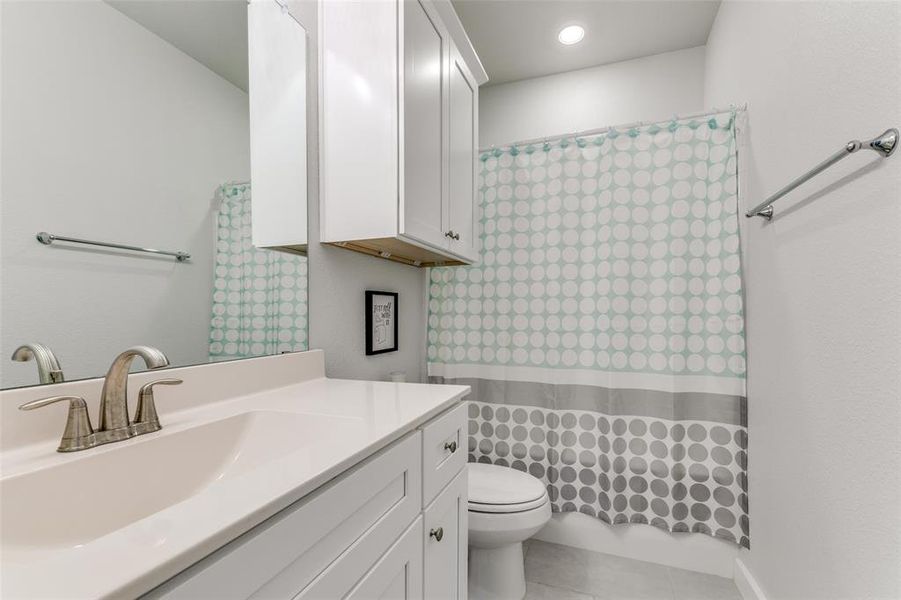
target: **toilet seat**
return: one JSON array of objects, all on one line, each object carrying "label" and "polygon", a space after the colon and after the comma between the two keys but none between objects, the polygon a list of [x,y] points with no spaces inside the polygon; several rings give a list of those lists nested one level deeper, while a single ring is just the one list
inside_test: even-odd
[{"label": "toilet seat", "polygon": [[470,463],[468,469],[469,497],[468,508],[469,512],[503,514],[518,513],[533,510],[541,507],[549,501],[546,488],[541,481],[531,475],[509,467],[480,463]]},{"label": "toilet seat", "polygon": [[471,512],[495,514],[509,514],[523,512],[536,509],[541,507],[549,501],[545,494],[545,497],[534,500],[530,502],[511,504],[487,504],[470,501],[467,509]]}]

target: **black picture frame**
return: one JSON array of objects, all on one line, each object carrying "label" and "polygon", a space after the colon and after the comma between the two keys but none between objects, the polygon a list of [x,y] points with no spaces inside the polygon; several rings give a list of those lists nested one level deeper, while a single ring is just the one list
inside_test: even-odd
[{"label": "black picture frame", "polygon": [[[365,354],[369,356],[398,351],[398,334],[399,330],[398,323],[399,297],[398,293],[372,290],[365,290]],[[374,304],[378,306],[378,297],[391,298],[393,310],[392,314],[387,316],[394,323],[380,324],[374,319]],[[386,327],[393,330],[393,342],[390,346],[384,347],[379,343],[380,337],[385,333],[377,334],[376,327]]]}]

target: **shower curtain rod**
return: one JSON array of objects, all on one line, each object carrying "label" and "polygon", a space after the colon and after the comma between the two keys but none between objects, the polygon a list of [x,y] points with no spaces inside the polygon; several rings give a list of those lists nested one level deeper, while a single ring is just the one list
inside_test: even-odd
[{"label": "shower curtain rod", "polygon": [[[637,121],[625,124],[608,126],[575,132],[523,140],[503,144],[499,147],[509,147],[540,143],[568,138],[589,136],[602,134],[614,129],[626,130],[635,127],[664,123],[732,111],[747,110],[747,103],[738,106],[732,105],[727,109],[720,109],[716,107],[706,110],[682,115],[674,114],[671,118],[648,121]],[[497,144],[479,148],[479,153],[498,148]]]}]

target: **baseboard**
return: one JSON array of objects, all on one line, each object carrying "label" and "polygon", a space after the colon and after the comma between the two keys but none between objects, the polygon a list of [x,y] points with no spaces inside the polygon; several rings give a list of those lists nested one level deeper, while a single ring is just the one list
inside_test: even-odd
[{"label": "baseboard", "polygon": [[734,572],[733,579],[741,595],[744,600],[767,600],[760,586],[740,557],[737,557],[734,562]]}]

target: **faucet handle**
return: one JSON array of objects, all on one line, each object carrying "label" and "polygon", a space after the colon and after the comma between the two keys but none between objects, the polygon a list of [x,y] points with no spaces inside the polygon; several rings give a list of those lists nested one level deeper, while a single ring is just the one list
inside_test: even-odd
[{"label": "faucet handle", "polygon": [[85,401],[82,397],[62,395],[34,400],[18,406],[20,410],[31,410],[47,406],[56,402],[69,401],[69,409],[65,429],[58,448],[58,452],[68,452],[86,449],[95,445],[94,431],[91,424]]},{"label": "faucet handle", "polygon": [[161,429],[161,427],[155,405],[153,389],[155,385],[180,385],[184,380],[172,378],[167,378],[150,382],[142,386],[139,391],[138,399],[133,427],[136,435],[153,432]]}]

